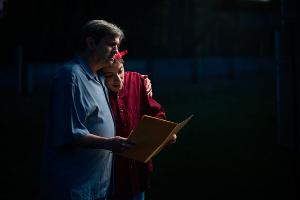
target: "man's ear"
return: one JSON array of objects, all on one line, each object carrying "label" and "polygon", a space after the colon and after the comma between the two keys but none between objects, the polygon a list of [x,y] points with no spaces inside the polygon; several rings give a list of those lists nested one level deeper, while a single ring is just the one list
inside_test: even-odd
[{"label": "man's ear", "polygon": [[96,46],[95,39],[91,37],[87,37],[86,40],[86,46],[90,49],[94,49]]}]

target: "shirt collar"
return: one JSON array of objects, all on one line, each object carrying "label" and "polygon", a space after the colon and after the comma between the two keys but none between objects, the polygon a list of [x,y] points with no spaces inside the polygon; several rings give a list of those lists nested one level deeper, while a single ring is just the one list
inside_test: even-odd
[{"label": "shirt collar", "polygon": [[85,59],[80,56],[78,56],[78,59],[77,59],[79,63],[80,67],[81,66],[88,78],[93,79],[97,78],[96,77],[96,76],[92,71],[90,67],[86,61]]}]

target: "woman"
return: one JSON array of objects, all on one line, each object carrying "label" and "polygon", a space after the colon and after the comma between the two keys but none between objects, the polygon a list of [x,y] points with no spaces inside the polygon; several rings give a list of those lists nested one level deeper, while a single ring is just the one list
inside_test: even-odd
[{"label": "woman", "polygon": [[[147,90],[144,76],[135,72],[124,72],[124,63],[122,56],[127,53],[121,52],[115,61],[112,66],[104,69],[103,70],[105,76],[107,88],[109,89],[109,98],[115,121],[117,135],[123,137],[127,138],[133,128],[134,129],[143,115],[148,115],[164,119],[166,118],[164,110],[160,104],[152,98],[148,92],[152,90]],[[144,163],[116,155],[115,154],[114,163],[114,179],[115,183],[113,189],[113,199],[116,200],[122,199],[123,200],[143,200],[145,191],[149,189],[150,179],[150,173],[153,169],[152,162]],[[175,134],[169,143],[174,143],[176,139]]]}]

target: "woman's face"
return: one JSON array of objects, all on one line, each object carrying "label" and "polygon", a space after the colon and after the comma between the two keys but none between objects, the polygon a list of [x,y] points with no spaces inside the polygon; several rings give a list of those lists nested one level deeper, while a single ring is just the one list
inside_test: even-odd
[{"label": "woman's face", "polygon": [[116,62],[109,67],[102,68],[105,76],[106,81],[105,82],[108,89],[114,92],[118,92],[121,88],[122,89],[124,81],[124,68],[122,63]]}]

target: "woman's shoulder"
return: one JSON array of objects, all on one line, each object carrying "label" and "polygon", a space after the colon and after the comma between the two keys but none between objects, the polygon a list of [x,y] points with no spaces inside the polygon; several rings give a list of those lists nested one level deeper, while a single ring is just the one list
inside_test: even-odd
[{"label": "woman's shoulder", "polygon": [[126,71],[125,73],[125,77],[136,78],[142,78],[142,75],[139,73],[138,72]]},{"label": "woman's shoulder", "polygon": [[127,90],[131,90],[135,88],[135,89],[143,87],[144,81],[142,80],[144,80],[141,74],[137,72],[127,71],[126,71],[124,75],[124,84],[125,88],[123,89]]},{"label": "woman's shoulder", "polygon": [[144,79],[142,75],[139,73],[138,72],[126,71],[124,75],[124,77],[126,81],[126,82],[130,82],[141,83],[142,84]]}]

